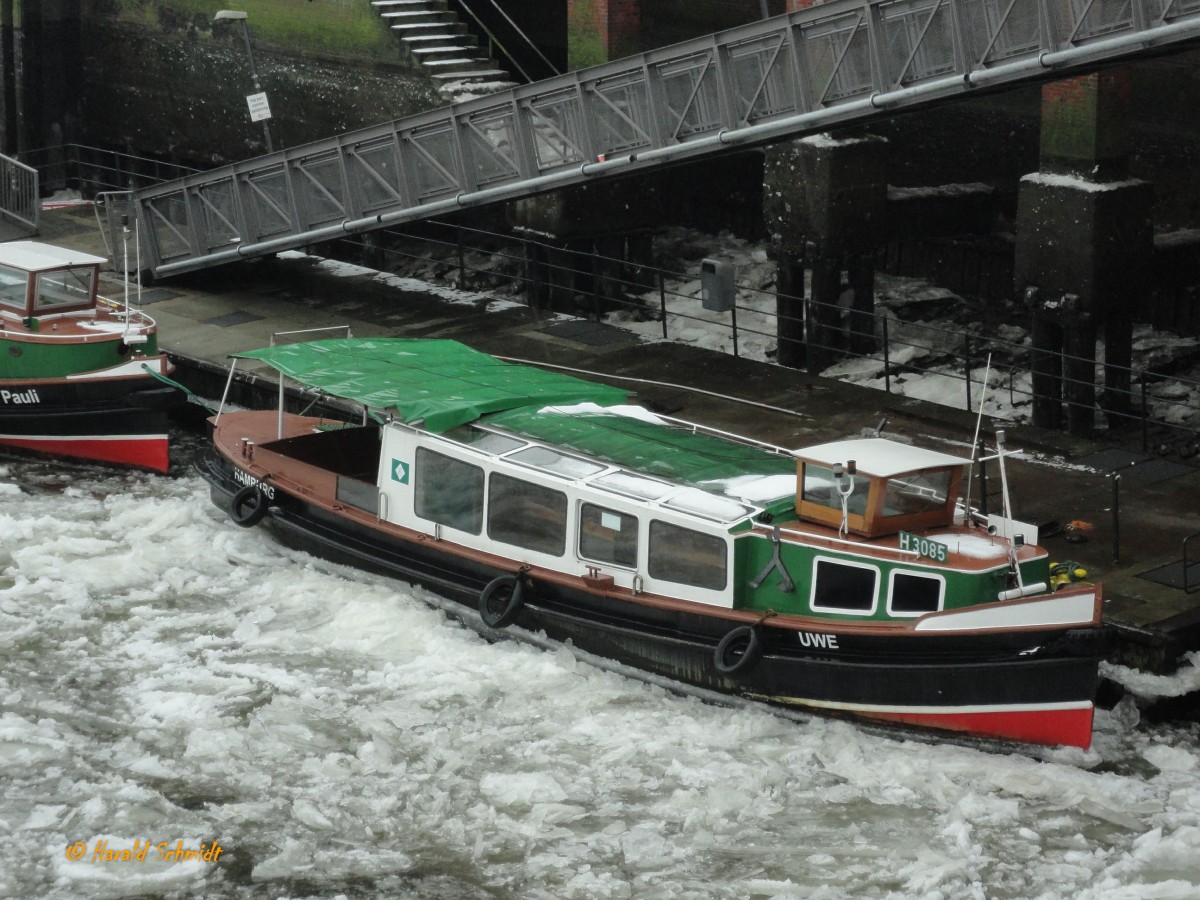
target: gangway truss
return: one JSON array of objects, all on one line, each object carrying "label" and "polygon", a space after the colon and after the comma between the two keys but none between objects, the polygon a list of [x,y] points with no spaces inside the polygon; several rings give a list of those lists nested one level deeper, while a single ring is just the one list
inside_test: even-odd
[{"label": "gangway truss", "polygon": [[1051,79],[1142,56],[1180,49],[1200,38],[1200,0],[836,0],[822,5],[293,148],[132,192],[127,209],[135,214],[142,239],[143,267],[160,277],[303,246],[396,224],[811,133],[998,86]]}]

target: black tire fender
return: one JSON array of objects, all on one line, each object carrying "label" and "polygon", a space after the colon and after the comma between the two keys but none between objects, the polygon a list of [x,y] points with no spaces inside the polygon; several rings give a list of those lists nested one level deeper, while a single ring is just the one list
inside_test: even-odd
[{"label": "black tire fender", "polygon": [[744,625],[736,627],[726,633],[716,647],[713,656],[715,669],[721,674],[729,676],[746,674],[758,664],[762,655],[762,641],[760,630],[755,626]]},{"label": "black tire fender", "polygon": [[234,523],[242,527],[248,528],[257,525],[265,516],[269,507],[269,502],[264,494],[256,486],[245,486],[235,493],[230,503],[229,514]]},{"label": "black tire fender", "polygon": [[524,602],[525,583],[521,576],[503,575],[494,579],[481,591],[479,599],[479,613],[484,624],[493,629],[502,629],[512,624]]}]

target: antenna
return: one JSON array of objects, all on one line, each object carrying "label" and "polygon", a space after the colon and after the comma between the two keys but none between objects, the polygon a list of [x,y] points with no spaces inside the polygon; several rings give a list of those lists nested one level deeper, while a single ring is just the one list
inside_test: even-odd
[{"label": "antenna", "polygon": [[123,244],[123,268],[124,308],[126,327],[128,333],[129,321],[129,287],[128,264],[128,245],[130,232],[129,227],[128,214],[122,214],[121,221]]},{"label": "antenna", "polygon": [[[972,517],[971,513],[972,485],[974,472],[979,456],[978,446],[984,407],[989,384],[990,366],[992,355],[989,352],[987,359],[974,435],[972,445],[972,464],[969,470],[964,501],[964,525],[970,526]],[[969,359],[968,362],[967,360],[969,378]]]}]

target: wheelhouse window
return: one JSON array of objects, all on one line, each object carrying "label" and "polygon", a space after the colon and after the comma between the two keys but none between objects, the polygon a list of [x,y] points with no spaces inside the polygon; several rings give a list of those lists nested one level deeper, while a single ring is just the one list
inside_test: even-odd
[{"label": "wheelhouse window", "polygon": [[942,606],[945,582],[942,576],[896,571],[892,573],[888,604],[888,611],[895,615],[919,615],[940,610]]},{"label": "wheelhouse window", "polygon": [[[802,500],[840,511],[842,507],[838,486],[840,480],[834,477],[832,468],[805,462],[803,469],[803,487]],[[865,515],[871,480],[865,476],[844,474],[841,482],[845,487],[852,483],[853,487],[847,502],[847,509],[850,514]]]},{"label": "wheelhouse window", "polygon": [[582,503],[580,511],[579,538],[579,555],[586,559],[627,568],[637,568],[639,522],[636,516],[620,512],[589,503]]},{"label": "wheelhouse window", "polygon": [[558,556],[564,554],[566,542],[567,499],[565,493],[495,472],[490,478],[488,494],[488,535],[493,539],[537,552]]},{"label": "wheelhouse window", "polygon": [[648,571],[651,578],[712,590],[723,590],[727,583],[727,542],[722,538],[654,519],[649,526],[649,550]]},{"label": "wheelhouse window", "polygon": [[24,271],[14,270],[0,265],[0,307],[14,310],[18,312],[24,313],[26,306],[27,275]]},{"label": "wheelhouse window", "polygon": [[417,448],[416,456],[415,490],[414,494],[415,512],[418,517],[470,534],[479,534],[482,529],[484,491],[484,474],[481,468],[424,448]]},{"label": "wheelhouse window", "polygon": [[35,288],[34,311],[43,313],[91,306],[96,269],[92,267],[81,267],[40,273],[36,275]]},{"label": "wheelhouse window", "polygon": [[947,469],[943,469],[890,478],[887,483],[884,504],[884,516],[910,515],[941,509],[946,505],[953,473]]},{"label": "wheelhouse window", "polygon": [[879,571],[876,567],[853,564],[827,559],[816,559],[811,603],[812,609],[818,611],[854,614],[869,614],[875,610]]}]

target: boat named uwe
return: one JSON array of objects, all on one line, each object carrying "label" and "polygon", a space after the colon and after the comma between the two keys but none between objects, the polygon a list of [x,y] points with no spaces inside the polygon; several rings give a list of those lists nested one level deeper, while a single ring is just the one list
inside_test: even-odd
[{"label": "boat named uwe", "polygon": [[168,411],[185,399],[180,390],[155,378],[168,375],[174,368],[157,347],[157,325],[143,313],[97,295],[99,268],[107,259],[31,240],[0,243],[0,445],[56,456],[128,465],[163,472],[169,470]]},{"label": "boat named uwe", "polygon": [[198,462],[215,502],[244,527],[266,522],[294,546],[421,582],[473,607],[492,630],[517,625],[677,682],[805,710],[1034,744],[1090,746],[1098,666],[1104,647],[1100,586],[1055,578],[1035,528],[1004,516],[980,517],[962,499],[971,460],[878,437],[832,442],[794,452],[659,416],[628,403],[625,391],[573,377],[503,362],[450,341],[346,338],[274,347],[235,355],[265,363],[309,388],[363,407],[343,420],[284,412],[284,378],[277,410],[221,412],[210,420],[211,447]]}]

